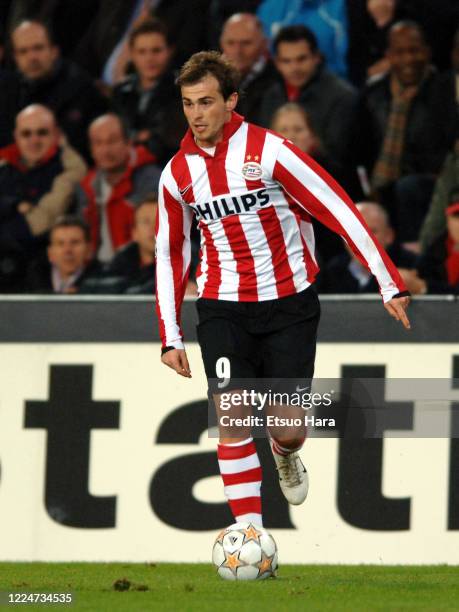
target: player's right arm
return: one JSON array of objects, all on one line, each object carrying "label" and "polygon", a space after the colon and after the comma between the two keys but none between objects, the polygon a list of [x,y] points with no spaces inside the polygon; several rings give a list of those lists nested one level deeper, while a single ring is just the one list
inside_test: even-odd
[{"label": "player's right arm", "polygon": [[179,374],[186,377],[191,377],[190,370],[183,342],[183,335],[180,325],[180,313],[189,273],[191,257],[190,236],[192,213],[188,206],[182,201],[176,182],[171,171],[170,161],[162,173],[159,186],[157,223],[156,228],[156,307],[162,344],[162,362],[172,368]]}]

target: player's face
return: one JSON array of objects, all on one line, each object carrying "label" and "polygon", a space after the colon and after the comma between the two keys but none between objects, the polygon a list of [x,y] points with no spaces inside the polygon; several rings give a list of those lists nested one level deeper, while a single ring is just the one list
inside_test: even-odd
[{"label": "player's face", "polygon": [[133,240],[138,243],[141,253],[145,253],[150,256],[153,256],[155,251],[155,229],[157,209],[157,204],[152,202],[153,203],[145,203],[137,209],[135,219],[135,225],[133,229]]},{"label": "player's face", "polygon": [[29,24],[18,27],[13,33],[12,38],[14,57],[18,70],[27,78],[33,80],[42,78],[48,75],[52,70],[58,54],[57,48],[51,44],[45,29],[41,26],[37,24]]},{"label": "player's face", "polygon": [[447,224],[448,234],[455,244],[459,246],[459,213],[454,213],[456,214],[451,214],[447,216]]},{"label": "player's face", "polygon": [[315,72],[320,61],[320,57],[318,53],[313,53],[309,45],[305,40],[293,42],[283,42],[278,45],[275,61],[277,69],[288,84],[295,87],[301,87],[310,81]]},{"label": "player's face", "polygon": [[198,145],[205,147],[215,146],[222,139],[224,123],[228,122],[237,103],[237,93],[231,94],[226,101],[220,90],[219,81],[212,75],[206,75],[202,80],[194,84],[182,86],[181,90],[184,113]]},{"label": "player's face", "polygon": [[311,151],[316,146],[316,137],[310,129],[302,113],[295,110],[283,112],[279,115],[273,125],[273,129],[285,138],[289,140],[303,151],[307,153]]},{"label": "player's face", "polygon": [[152,82],[161,77],[168,67],[171,55],[170,47],[162,34],[158,33],[146,33],[136,37],[131,48],[131,59],[142,81]]},{"label": "player's face", "polygon": [[90,245],[86,240],[83,230],[76,225],[75,227],[59,227],[52,231],[50,246],[48,248],[48,259],[59,271],[62,276],[70,276],[85,266],[90,258]]},{"label": "player's face", "polygon": [[15,132],[15,141],[19,149],[21,156],[27,165],[31,167],[42,161],[52,146],[57,142],[58,136],[58,132],[52,116],[48,113],[38,111],[31,113],[27,113],[18,115]]},{"label": "player's face", "polygon": [[248,73],[260,56],[266,49],[266,44],[264,36],[262,32],[255,24],[253,19],[245,20],[240,20],[226,25],[221,36],[220,45],[225,57],[232,62],[237,69],[243,74]]},{"label": "player's face", "polygon": [[410,28],[403,28],[391,34],[387,55],[390,62],[392,71],[401,83],[406,86],[415,85],[420,82],[430,58],[429,49],[424,43],[418,31]]}]

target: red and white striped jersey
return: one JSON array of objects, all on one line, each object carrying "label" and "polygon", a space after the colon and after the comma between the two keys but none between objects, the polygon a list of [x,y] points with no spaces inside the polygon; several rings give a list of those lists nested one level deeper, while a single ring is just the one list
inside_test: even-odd
[{"label": "red and white striped jersey", "polygon": [[223,139],[212,154],[197,146],[190,129],[182,142],[180,150],[165,167],[160,180],[156,243],[157,255],[156,269],[157,309],[163,346],[183,347],[180,325],[180,310],[187,282],[191,256],[190,237],[192,214],[196,215],[201,236],[201,259],[197,274],[198,293],[200,297],[236,301],[257,301],[274,299],[300,292],[312,284],[318,271],[311,215],[344,238],[359,258],[377,278],[384,301],[405,290],[402,279],[386,253],[370,233],[360,214],[344,191],[318,164],[288,141],[270,131],[244,121],[242,117],[233,112],[230,122],[224,125]]}]

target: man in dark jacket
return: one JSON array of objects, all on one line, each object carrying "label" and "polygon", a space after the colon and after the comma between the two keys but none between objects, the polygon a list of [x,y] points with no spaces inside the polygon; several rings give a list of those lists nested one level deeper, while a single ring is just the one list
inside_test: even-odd
[{"label": "man in dark jacket", "polygon": [[0,107],[2,111],[0,119],[0,145],[4,146],[11,143],[15,117],[21,109],[33,103],[43,104],[53,110],[60,126],[72,145],[88,158],[88,151],[86,133],[89,122],[107,109],[107,103],[95,86],[90,76],[75,64],[60,57],[59,49],[52,41],[50,33],[44,24],[34,21],[24,21],[15,28],[11,36],[11,43],[18,73],[5,76],[4,81],[0,83]]},{"label": "man in dark jacket", "polygon": [[310,118],[313,129],[319,136],[323,145],[324,153],[336,163],[343,163],[348,152],[350,124],[356,100],[356,93],[351,86],[327,70],[323,63],[314,33],[306,27],[301,25],[282,27],[274,41],[275,64],[283,80],[275,83],[265,92],[260,114],[262,125],[268,127],[275,111],[288,101],[295,101],[304,108]]},{"label": "man in dark jacket", "polygon": [[33,261],[29,269],[26,284],[26,291],[32,293],[40,293],[71,294],[78,293],[85,281],[98,275],[100,270],[100,264],[92,258],[89,228],[85,222],[78,217],[68,216],[57,220],[50,231],[49,244],[46,255]]},{"label": "man in dark jacket", "polygon": [[268,55],[267,41],[260,21],[255,15],[248,13],[237,13],[229,18],[224,24],[220,40],[220,46],[224,56],[233,63],[242,76],[241,87],[242,94],[238,103],[236,110],[245,117],[247,121],[258,124],[260,123],[260,108],[263,96],[265,92],[279,76],[273,64]]},{"label": "man in dark jacket", "polygon": [[367,169],[374,192],[379,194],[380,199],[391,212],[402,242],[415,242],[430,200],[435,176],[440,170],[445,157],[454,142],[457,117],[454,99],[450,90],[442,85],[441,80],[430,64],[430,51],[426,44],[423,32],[417,24],[412,22],[399,22],[390,29],[387,55],[391,66],[389,73],[369,83],[362,94],[355,118],[353,144],[353,152],[357,158],[357,165],[362,165]]},{"label": "man in dark jacket", "polygon": [[133,30],[129,39],[130,56],[136,72],[130,75],[119,85],[115,87],[112,100],[112,109],[122,117],[134,142],[148,145],[160,163],[165,164],[172,155],[174,155],[186,130],[186,125],[182,110],[182,105],[178,90],[175,85],[175,75],[169,68],[172,52],[165,28],[161,22],[152,19],[145,21]]}]

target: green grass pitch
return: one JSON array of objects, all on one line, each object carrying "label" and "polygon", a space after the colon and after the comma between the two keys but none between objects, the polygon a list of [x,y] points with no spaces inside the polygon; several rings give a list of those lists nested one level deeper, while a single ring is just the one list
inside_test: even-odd
[{"label": "green grass pitch", "polygon": [[388,612],[410,610],[435,612],[459,610],[459,568],[450,566],[281,566],[276,579],[247,583],[225,582],[218,577],[210,564],[136,564],[70,563],[66,564],[38,563],[0,563],[0,591],[55,592],[73,592],[76,599],[74,605],[0,605],[0,609],[45,610],[49,608],[73,611],[109,612],[186,611],[282,611],[335,611],[370,612],[374,610]]}]

